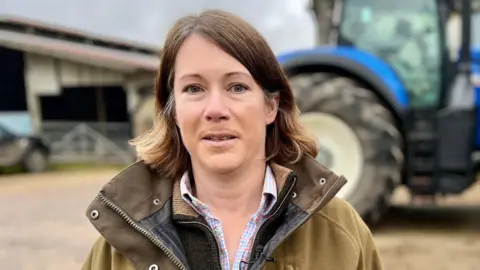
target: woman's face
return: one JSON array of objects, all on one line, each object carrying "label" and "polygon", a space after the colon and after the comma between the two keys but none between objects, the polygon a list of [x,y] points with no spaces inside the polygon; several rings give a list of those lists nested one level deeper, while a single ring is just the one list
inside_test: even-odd
[{"label": "woman's face", "polygon": [[249,163],[265,159],[265,148],[266,126],[274,121],[277,112],[275,100],[267,101],[261,88],[255,81],[248,70],[234,58],[206,39],[198,35],[192,35],[184,41],[177,55],[175,66],[174,89],[176,122],[179,128],[185,146],[190,155],[194,166],[200,166],[204,169],[221,173],[227,173],[247,167]]}]

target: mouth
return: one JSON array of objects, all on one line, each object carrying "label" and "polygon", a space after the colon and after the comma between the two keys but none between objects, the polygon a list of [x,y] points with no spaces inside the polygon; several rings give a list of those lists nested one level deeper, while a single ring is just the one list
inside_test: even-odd
[{"label": "mouth", "polygon": [[220,132],[222,131],[218,131],[216,132],[212,132],[206,133],[202,136],[202,140],[208,142],[212,143],[216,143],[216,144],[224,142],[229,142],[238,139],[238,134],[235,133],[230,131],[226,131]]},{"label": "mouth", "polygon": [[223,134],[216,134],[214,135],[208,135],[203,137],[202,139],[205,140],[215,142],[219,142],[231,140],[233,140],[239,138],[233,135]]}]

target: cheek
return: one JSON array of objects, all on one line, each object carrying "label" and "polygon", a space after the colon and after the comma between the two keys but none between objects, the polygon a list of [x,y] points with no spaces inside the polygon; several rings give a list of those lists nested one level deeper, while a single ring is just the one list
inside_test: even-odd
[{"label": "cheek", "polygon": [[266,126],[266,120],[265,122],[266,113],[264,104],[259,102],[255,102],[242,107],[242,113],[241,111],[243,125],[245,131],[253,136],[258,136],[265,132]]},{"label": "cheek", "polygon": [[181,97],[176,97],[175,112],[177,124],[180,126],[190,122],[194,120],[193,118],[198,118],[199,111],[200,107],[198,103],[191,101],[180,96]]},{"label": "cheek", "polygon": [[180,107],[183,109],[176,111],[176,123],[181,133],[184,140],[187,140],[194,135],[194,131],[196,128],[198,121],[198,114],[193,106],[189,106],[191,107]]}]

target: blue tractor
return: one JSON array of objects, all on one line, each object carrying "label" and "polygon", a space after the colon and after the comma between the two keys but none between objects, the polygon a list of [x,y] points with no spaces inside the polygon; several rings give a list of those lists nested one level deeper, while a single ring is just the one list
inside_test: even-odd
[{"label": "blue tractor", "polygon": [[[408,188],[413,196],[435,196],[443,194],[460,194],[471,186],[476,180],[477,159],[475,154],[480,148],[480,45],[476,48],[471,45],[473,40],[479,41],[480,29],[472,30],[472,0],[332,0],[332,16],[327,19],[316,17],[320,28],[325,27],[324,21],[329,21],[328,46],[290,52],[277,56],[291,82],[301,115],[302,122],[318,139],[320,144],[317,159],[327,167],[346,176],[349,182],[339,194],[353,205],[367,222],[374,223],[387,211],[394,188],[402,185]],[[460,53],[452,58],[448,41],[446,25],[455,13],[461,20],[461,32]]]}]

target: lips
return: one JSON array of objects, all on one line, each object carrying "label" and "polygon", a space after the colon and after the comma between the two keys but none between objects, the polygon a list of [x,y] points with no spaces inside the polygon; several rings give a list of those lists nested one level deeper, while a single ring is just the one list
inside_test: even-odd
[{"label": "lips", "polygon": [[223,141],[230,140],[238,138],[237,137],[233,135],[229,135],[219,134],[217,135],[208,135],[203,137],[204,140],[215,141]]},{"label": "lips", "polygon": [[201,138],[204,140],[212,142],[224,142],[233,140],[239,138],[239,136],[236,132],[229,130],[219,130],[215,131],[208,131],[202,134]]},{"label": "lips", "polygon": [[202,139],[205,139],[203,140],[216,141],[223,141],[235,139],[238,137],[232,136],[209,136]]}]

